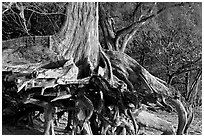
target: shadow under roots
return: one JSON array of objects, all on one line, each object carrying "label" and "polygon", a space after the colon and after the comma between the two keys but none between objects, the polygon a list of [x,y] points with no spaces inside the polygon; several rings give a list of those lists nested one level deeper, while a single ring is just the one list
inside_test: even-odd
[{"label": "shadow under roots", "polygon": [[14,116],[12,115],[7,115],[5,116],[6,115],[2,116],[2,135],[43,135],[43,132],[42,132],[38,129],[33,128],[28,126],[26,123],[26,121],[21,121],[18,125],[14,125]]}]

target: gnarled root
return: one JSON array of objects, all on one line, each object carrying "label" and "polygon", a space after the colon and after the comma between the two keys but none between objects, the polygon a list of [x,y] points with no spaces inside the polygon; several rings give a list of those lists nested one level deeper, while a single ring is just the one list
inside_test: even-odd
[{"label": "gnarled root", "polygon": [[166,103],[172,104],[175,108],[178,114],[178,125],[176,134],[179,135],[180,135],[184,134],[184,130],[186,126],[187,122],[187,114],[186,110],[183,105],[179,99],[169,99],[165,101],[169,101]]},{"label": "gnarled root", "polygon": [[45,119],[44,126],[44,135],[51,135],[49,134],[54,135],[55,134],[54,131],[54,122],[53,124],[54,118],[54,114],[55,110],[54,107],[49,104],[48,103],[48,107],[44,109],[44,115]]},{"label": "gnarled root", "polygon": [[[188,129],[190,126],[190,125],[192,122],[194,118],[194,114],[191,110],[189,113],[188,111],[187,119],[187,123],[184,130],[184,134],[188,134]],[[191,107],[191,109],[192,109],[192,108]]]},{"label": "gnarled root", "polygon": [[192,106],[187,102],[186,101],[182,96],[181,101],[185,108],[187,113],[187,122],[184,130],[184,134],[188,134],[188,131],[187,131],[194,118],[194,115]]}]

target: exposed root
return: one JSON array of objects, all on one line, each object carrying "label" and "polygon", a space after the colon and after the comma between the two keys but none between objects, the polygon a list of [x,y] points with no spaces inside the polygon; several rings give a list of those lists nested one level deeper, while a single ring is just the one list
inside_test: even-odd
[{"label": "exposed root", "polygon": [[[187,123],[187,113],[185,108],[184,107],[185,103],[184,106],[179,99],[173,99],[173,97],[178,98],[179,94],[179,93],[170,87],[167,86],[166,82],[163,81],[156,77],[152,75],[136,61],[129,56],[123,53],[114,51],[106,51],[106,52],[109,57],[113,67],[116,71],[115,75],[119,74],[119,72],[123,74],[124,76],[119,78],[128,84],[129,84],[126,79],[132,83],[136,85],[141,85],[140,81],[141,82],[149,89],[148,93],[150,94],[154,94],[159,95],[158,97],[160,98],[162,103],[166,104],[164,99],[170,98],[167,104],[169,104],[172,106],[174,106],[178,114],[178,127],[177,134],[183,134]],[[134,87],[135,89],[138,87]],[[143,92],[140,93],[143,94]]]},{"label": "exposed root", "polygon": [[178,125],[176,134],[179,135],[180,135],[184,134],[184,130],[186,126],[187,122],[187,113],[183,105],[179,99],[174,99],[170,98],[170,99],[165,100],[169,102],[168,103],[174,106],[178,114]]},{"label": "exposed root", "polygon": [[99,55],[101,60],[99,62],[99,66],[100,66],[104,69],[100,71],[104,71],[105,72],[101,72],[99,73],[106,75],[103,77],[106,77],[110,83],[113,83],[113,72],[110,60],[109,59],[105,53],[104,52],[100,44],[99,45]]}]

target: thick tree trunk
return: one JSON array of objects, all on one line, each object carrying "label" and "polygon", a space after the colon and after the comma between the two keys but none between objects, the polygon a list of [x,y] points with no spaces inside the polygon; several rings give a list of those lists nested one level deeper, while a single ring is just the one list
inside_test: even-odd
[{"label": "thick tree trunk", "polygon": [[[109,58],[108,59],[98,43],[98,7],[97,3],[68,3],[66,12],[67,16],[65,23],[63,27],[60,32],[56,34],[51,36],[39,37],[26,37],[8,41],[3,42],[3,65],[8,65],[36,63],[53,60],[67,60],[73,58],[76,64],[79,69],[79,78],[85,77],[90,75],[89,70],[93,70],[98,67],[98,65],[100,62],[99,58],[101,57],[105,63],[102,67],[103,67],[109,70],[108,78],[112,78],[112,72],[120,79],[127,83],[129,89],[132,90],[140,88],[146,85],[146,89],[152,94],[158,94],[162,95],[166,97],[174,97],[176,94],[167,87],[165,82],[157,78],[152,75],[136,61],[124,53],[120,52],[108,51],[106,53]],[[131,35],[131,31],[136,31],[138,26],[142,26],[146,19],[140,22],[136,22],[124,29],[118,32],[118,38],[123,34],[130,35],[127,39],[129,41],[133,34]],[[179,114],[179,120],[186,122],[186,117],[181,114]],[[174,103],[179,107],[183,108],[183,105],[177,102]],[[186,113],[184,109],[181,109],[178,113]],[[123,52],[125,49],[124,45]],[[142,86],[140,81],[142,81]]]},{"label": "thick tree trunk", "polygon": [[52,49],[57,49],[57,51],[62,57],[66,59],[70,58],[74,58],[74,60],[77,65],[82,64],[84,63],[87,58],[95,67],[97,65],[97,61],[99,52],[98,39],[98,10],[97,3],[83,3],[79,2],[77,3],[68,3],[67,11],[66,13],[67,17],[63,27],[60,32],[53,36],[53,41],[55,44],[54,43]]},{"label": "thick tree trunk", "polygon": [[93,2],[89,3],[85,3],[77,2],[79,3],[74,2],[76,3],[68,3],[66,13],[67,17],[63,27],[60,32],[53,36],[53,44],[54,42],[52,49],[53,50],[57,51],[60,56],[64,59],[66,59],[73,58],[75,63],[79,68],[79,78],[85,77],[91,74],[90,69],[93,71],[93,70],[98,64],[99,55],[98,34],[98,4]]},{"label": "thick tree trunk", "polygon": [[86,77],[91,73],[87,73],[90,69],[94,69],[98,65],[99,55],[98,32],[98,4],[93,2],[85,3],[76,2],[74,3],[68,3],[66,13],[67,17],[63,27],[62,27],[61,31],[54,35],[50,36],[39,36],[25,37],[4,41],[2,45],[3,62],[3,66],[12,66],[21,64],[40,63],[38,62],[50,61],[67,60],[73,58],[76,64],[79,69],[79,77]]}]

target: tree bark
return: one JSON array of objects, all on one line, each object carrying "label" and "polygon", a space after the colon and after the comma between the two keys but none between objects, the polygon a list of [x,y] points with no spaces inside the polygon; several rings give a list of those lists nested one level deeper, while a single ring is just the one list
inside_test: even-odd
[{"label": "tree bark", "polygon": [[2,46],[3,62],[3,66],[10,66],[22,64],[37,63],[47,61],[70,60],[68,59],[73,58],[75,63],[79,69],[79,73],[80,77],[85,77],[89,75],[90,68],[94,69],[98,65],[99,55],[98,32],[98,4],[91,2],[84,3],[80,3],[74,2],[76,3],[68,3],[66,13],[67,17],[63,27],[62,27],[61,31],[54,35],[48,36],[40,36],[24,37],[16,39],[9,40],[7,41],[3,41]]},{"label": "tree bark", "polygon": [[[102,5],[100,7],[100,13],[99,11],[100,16],[100,20],[99,22],[103,33],[106,46],[107,49],[111,50],[124,52],[128,43],[141,26],[143,26],[146,22],[146,20],[142,20],[141,22],[135,21],[130,25],[116,32],[115,31],[113,28],[114,28],[114,24],[109,20],[111,20],[111,16],[107,13],[105,11]],[[119,43],[119,42],[122,37],[124,37],[124,39],[121,46]],[[136,7],[137,9],[139,8],[137,7]]]},{"label": "tree bark", "polygon": [[[100,21],[106,44],[107,45],[106,47],[110,49],[108,50],[112,50],[124,52],[126,48],[128,43],[132,38],[139,28],[148,22],[148,21],[156,16],[162,12],[168,9],[172,8],[186,5],[186,3],[180,3],[172,5],[168,7],[164,7],[158,10],[157,11],[156,3],[154,3],[154,5],[149,7],[148,9],[144,9],[140,8],[143,6],[140,4],[138,4],[133,12],[133,15],[135,15],[135,12],[140,10],[140,14],[139,18],[135,18],[139,20],[133,20],[132,24],[121,29],[115,32],[113,29],[112,24],[108,21],[107,20],[111,17],[108,15],[106,15],[106,13],[102,6],[99,7],[101,7],[100,14],[101,19]],[[122,37],[124,37],[124,40],[122,41],[122,45],[119,44],[119,42]]]},{"label": "tree bark", "polygon": [[61,31],[52,37],[53,39],[53,47],[51,47],[52,50],[56,49],[58,54],[64,59],[66,59],[73,58],[75,63],[79,68],[79,77],[85,77],[91,74],[90,69],[95,69],[98,64],[99,53],[98,36],[98,4],[96,3],[80,3],[82,2],[76,3],[77,2],[73,3],[68,3],[66,13],[67,17],[63,27],[62,27]]},{"label": "tree bark", "polygon": [[189,86],[189,91],[187,95],[187,101],[191,102],[192,104],[193,102],[191,101],[193,101],[198,92],[199,89],[198,88],[199,82],[201,78],[202,74],[201,76],[202,72],[201,70],[198,70],[197,74],[191,86],[190,88]]},{"label": "tree bark", "polygon": [[104,8],[100,3],[99,6],[100,4],[99,9],[99,14],[100,18],[99,19],[99,23],[103,33],[105,44],[106,47],[105,48],[110,50],[114,50],[118,51],[119,46],[116,42],[115,44],[115,32],[113,26],[114,28],[114,25],[112,21],[112,17],[107,13],[106,13]]},{"label": "tree bark", "polygon": [[[155,94],[165,98],[168,101],[169,105],[174,106],[177,111],[178,115],[178,125],[177,134],[183,134],[187,121],[187,113],[185,107],[189,107],[187,106],[183,106],[186,105],[182,103],[181,100],[177,99],[180,95],[179,92],[178,92],[173,89],[168,87],[167,83],[152,75],[136,61],[124,53],[120,52],[112,51],[106,51],[106,53],[110,59],[113,69],[113,74],[114,74],[119,78],[125,82],[131,90],[139,89],[136,91],[139,92],[144,95],[144,92],[149,92],[149,94]],[[147,87],[144,91],[142,87]]]},{"label": "tree bark", "polygon": [[62,56],[62,57],[66,59],[72,57],[70,58],[74,58],[76,65],[84,63],[85,59],[89,59],[90,62],[95,66],[97,65],[97,61],[99,49],[98,44],[98,8],[97,3],[92,3],[94,2],[88,3],[89,2],[85,3],[77,2],[79,3],[74,2],[76,3],[68,3],[67,7],[67,11],[66,13],[67,17],[65,22],[64,25],[59,33],[55,34],[52,38],[55,43],[53,47],[50,47],[57,49],[58,54]]},{"label": "tree bark", "polygon": [[[166,97],[174,97],[174,91],[172,91],[167,87],[165,82],[157,78],[152,75],[136,61],[124,53],[116,51],[106,51],[106,54],[102,50],[98,42],[98,7],[97,3],[73,3],[68,3],[66,12],[67,16],[65,23],[63,27],[60,32],[56,34],[51,36],[39,37],[29,37],[17,39],[9,41],[3,42],[3,59],[5,65],[9,64],[12,65],[23,62],[24,64],[29,63],[36,63],[44,61],[57,60],[68,60],[73,57],[75,63],[79,69],[79,74],[81,78],[86,77],[91,74],[86,72],[92,69],[94,70],[98,66],[100,61],[100,56],[105,62],[105,69],[109,70],[108,74],[109,79],[112,79],[112,72],[120,79],[127,83],[128,87],[132,91],[139,88],[142,89],[144,85],[148,91],[152,94],[158,94],[162,95]],[[118,32],[115,40],[124,34],[127,34],[132,31],[136,31],[148,18],[146,18],[127,27],[123,29]],[[180,120],[186,121],[186,117],[181,114],[180,116]],[[176,102],[179,108],[183,108],[183,105]],[[181,113],[185,113],[183,109]],[[111,36],[110,31],[108,35]],[[132,37],[131,34],[128,39]],[[106,56],[107,53],[109,60]],[[56,59],[51,59],[54,57]],[[139,82],[141,81],[143,85]]]}]

